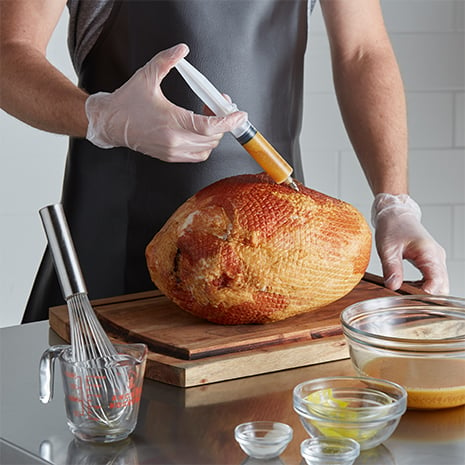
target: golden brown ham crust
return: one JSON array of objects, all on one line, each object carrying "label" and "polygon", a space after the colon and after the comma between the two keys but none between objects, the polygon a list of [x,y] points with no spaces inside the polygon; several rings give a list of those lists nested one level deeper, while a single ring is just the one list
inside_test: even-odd
[{"label": "golden brown ham crust", "polygon": [[221,180],[203,189],[179,207],[146,248],[147,265],[153,282],[169,298],[186,311],[216,323],[227,324],[263,323],[284,319],[330,303],[344,296],[359,283],[368,265],[371,247],[371,232],[363,216],[351,205],[310,189],[298,183],[299,193],[287,186],[274,183],[266,174],[236,176]]}]

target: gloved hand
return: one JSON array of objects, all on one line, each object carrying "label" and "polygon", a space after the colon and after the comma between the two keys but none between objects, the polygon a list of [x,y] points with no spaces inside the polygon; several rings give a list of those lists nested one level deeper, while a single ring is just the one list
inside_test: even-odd
[{"label": "gloved hand", "polygon": [[238,126],[247,118],[247,114],[239,111],[223,117],[199,115],[173,104],[164,96],[159,84],[180,59],[186,56],[189,50],[186,45],[180,44],[159,53],[133,75],[123,86],[111,93],[99,92],[88,97],[85,108],[89,123],[86,138],[97,146],[103,148],[126,147],[168,162],[198,162],[207,159],[212,149],[217,146],[223,134]]},{"label": "gloved hand", "polygon": [[376,195],[372,207],[372,223],[375,228],[375,237],[377,250],[381,260],[386,287],[396,291],[402,285],[403,277],[402,259],[410,260],[422,273],[423,277],[422,289],[431,294],[449,294],[449,283],[445,260],[446,256],[444,250],[432,237],[421,223],[421,210],[417,203],[406,194],[394,195],[381,193]]}]

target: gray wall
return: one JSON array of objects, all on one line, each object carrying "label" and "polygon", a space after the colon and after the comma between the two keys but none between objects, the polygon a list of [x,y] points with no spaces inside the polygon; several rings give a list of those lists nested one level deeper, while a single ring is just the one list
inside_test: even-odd
[{"label": "gray wall", "polygon": [[[465,225],[464,56],[464,0],[382,0],[386,23],[401,67],[409,106],[411,195],[421,204],[425,225],[446,249],[451,280],[451,294],[465,297]],[[45,245],[45,239],[38,215],[38,209],[59,200],[62,176],[67,146],[67,137],[48,134],[31,128],[0,112],[1,143],[0,158],[2,169],[0,173],[0,294],[2,300],[0,312],[0,327],[18,324]],[[372,197],[343,128],[333,93],[327,41],[318,6],[311,20],[309,49],[306,64],[306,84],[304,126],[302,140],[307,185],[328,194],[351,202],[368,217]],[[75,76],[67,55],[65,13],[48,49],[49,58],[75,82]],[[380,266],[375,252],[368,270],[380,274]],[[407,279],[416,279],[419,275],[407,264]]]}]

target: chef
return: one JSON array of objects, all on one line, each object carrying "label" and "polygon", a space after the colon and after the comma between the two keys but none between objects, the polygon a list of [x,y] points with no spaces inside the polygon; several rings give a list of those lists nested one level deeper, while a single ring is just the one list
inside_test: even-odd
[{"label": "chef", "polygon": [[[144,247],[179,205],[204,186],[226,176],[261,171],[259,167],[231,136],[221,136],[242,123],[248,115],[238,111],[226,117],[210,116],[173,67],[184,56],[218,87],[232,95],[239,108],[247,109],[253,122],[294,168],[294,178],[303,181],[299,144],[302,111],[303,65],[307,34],[307,18],[317,0],[170,0],[163,1],[5,0],[1,1],[1,105],[4,110],[28,124],[47,131],[71,136],[61,196],[91,299],[153,289],[145,262]],[[423,290],[432,293],[448,293],[448,281],[444,252],[421,224],[419,206],[408,196],[407,173],[407,135],[405,100],[400,74],[384,25],[379,0],[320,0],[329,38],[335,86],[345,126],[375,197],[372,218],[386,286],[397,290],[403,281],[402,259],[412,261],[423,274]],[[46,319],[49,307],[63,302],[50,254],[46,249],[22,322]],[[79,80],[76,86],[46,59],[46,46],[66,4],[70,14],[68,46]]]}]

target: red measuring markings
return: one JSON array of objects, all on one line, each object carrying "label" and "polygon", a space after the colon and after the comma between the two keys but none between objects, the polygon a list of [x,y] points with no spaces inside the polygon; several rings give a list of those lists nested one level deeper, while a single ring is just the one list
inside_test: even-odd
[{"label": "red measuring markings", "polygon": [[[119,383],[107,383],[107,375],[90,374],[84,370],[80,373],[75,371],[65,371],[67,391],[67,398],[70,402],[71,412],[74,417],[81,417],[95,421],[101,421],[100,415],[106,415],[104,410],[111,409],[119,409],[140,404],[142,388],[140,380],[137,375],[137,370],[133,369],[124,375],[123,384],[129,389],[119,386],[124,391],[122,392],[117,389]],[[122,372],[114,373],[115,376],[123,376]]]},{"label": "red measuring markings", "polygon": [[107,377],[103,375],[85,375],[85,386],[86,402],[82,404],[85,408],[85,413],[88,418],[92,420],[99,421],[95,414],[98,410],[102,410],[103,407],[98,400],[95,404],[93,401],[102,397],[99,390],[104,387],[102,383]]},{"label": "red measuring markings", "polygon": [[119,395],[117,394],[112,397],[109,407],[112,408],[121,408],[137,404],[140,402],[142,390],[142,387],[137,385],[137,374],[135,370],[131,370],[129,373],[129,387],[130,391]]},{"label": "red measuring markings", "polygon": [[76,417],[84,415],[85,410],[84,406],[84,402],[82,396],[83,391],[82,386],[82,377],[74,372],[66,371],[64,373],[65,377],[75,380],[73,381],[67,381],[69,392],[67,398],[72,402],[79,405],[79,410],[73,410],[72,415]]},{"label": "red measuring markings", "polygon": [[130,405],[139,404],[141,396],[142,388],[138,387],[134,387],[130,392],[120,395],[115,395],[113,396],[109,405],[110,408],[119,408],[126,407]]}]

